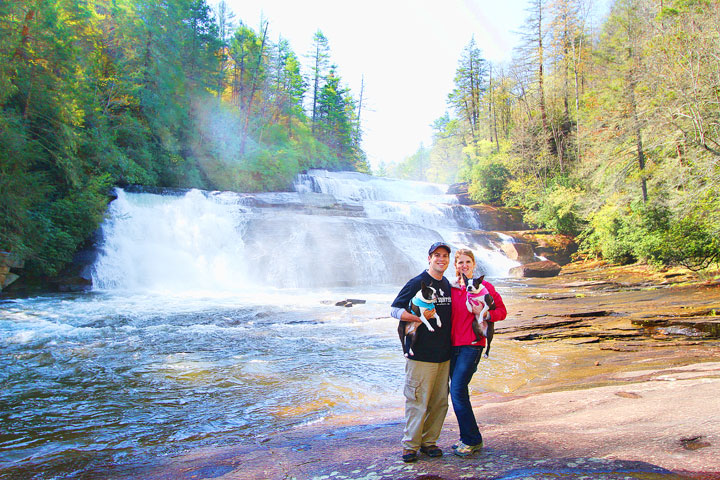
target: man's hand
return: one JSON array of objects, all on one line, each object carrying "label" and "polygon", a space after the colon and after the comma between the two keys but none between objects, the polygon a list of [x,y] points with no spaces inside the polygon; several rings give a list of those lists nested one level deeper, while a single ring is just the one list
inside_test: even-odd
[{"label": "man's hand", "polygon": [[431,310],[425,310],[424,314],[425,319],[429,320],[430,318],[434,318],[436,311],[437,310],[433,309]]}]

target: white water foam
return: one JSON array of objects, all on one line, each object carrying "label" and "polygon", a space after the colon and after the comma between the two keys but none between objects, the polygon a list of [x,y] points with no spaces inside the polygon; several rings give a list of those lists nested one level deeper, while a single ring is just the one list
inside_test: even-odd
[{"label": "white water foam", "polygon": [[[350,172],[331,173],[315,171],[298,177],[296,185],[300,194],[290,192],[254,195],[192,190],[181,195],[159,195],[147,193],[129,193],[119,189],[103,228],[104,243],[93,270],[93,286],[98,291],[121,291],[165,296],[190,295],[244,294],[254,297],[271,288],[365,287],[375,284],[400,284],[426,267],[427,246],[442,239],[455,247],[467,245],[480,226],[471,208],[449,203],[445,185],[383,179]],[[514,264],[498,250],[489,249],[478,242],[470,242],[479,262],[491,277],[503,277]],[[322,204],[304,202],[302,192],[329,196],[330,201]],[[355,202],[363,208],[347,206]]]}]

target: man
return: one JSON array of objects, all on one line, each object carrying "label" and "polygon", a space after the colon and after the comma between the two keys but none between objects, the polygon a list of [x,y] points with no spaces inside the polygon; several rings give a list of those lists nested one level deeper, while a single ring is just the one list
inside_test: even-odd
[{"label": "man", "polygon": [[[405,397],[405,427],[402,441],[403,449],[402,459],[406,462],[415,462],[418,458],[418,450],[432,457],[442,456],[442,450],[436,446],[448,408],[448,389],[449,367],[451,355],[451,290],[450,283],[443,275],[450,263],[450,247],[441,241],[432,245],[428,252],[428,269],[412,279],[403,287],[392,304],[392,316],[402,321],[420,322],[420,318],[408,310],[411,300],[420,289],[422,281],[436,289],[437,298],[434,310],[425,311],[425,316],[436,331],[431,332],[423,325],[419,326],[413,352],[406,360],[404,393]],[[440,318],[442,326],[438,327],[432,315],[436,311]]]}]

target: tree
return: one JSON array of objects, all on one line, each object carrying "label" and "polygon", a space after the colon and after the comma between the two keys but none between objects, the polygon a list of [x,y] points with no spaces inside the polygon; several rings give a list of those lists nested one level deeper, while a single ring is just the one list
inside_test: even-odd
[{"label": "tree", "polygon": [[529,15],[523,27],[523,38],[524,42],[520,49],[522,55],[533,68],[535,72],[534,79],[536,83],[536,90],[539,107],[542,126],[542,134],[549,138],[549,132],[545,94],[545,38],[546,34],[545,17],[546,9],[545,0],[531,0],[527,9]]},{"label": "tree", "polygon": [[326,76],[328,68],[330,64],[330,52],[328,40],[319,29],[313,37],[313,45],[312,50],[309,55],[312,63],[311,68],[311,77],[309,82],[312,86],[311,121],[312,131],[315,132],[315,128],[317,117],[318,99],[323,86],[321,82]]},{"label": "tree", "polygon": [[455,88],[448,98],[450,104],[466,123],[470,132],[470,143],[476,143],[480,138],[481,122],[484,118],[481,111],[481,100],[487,88],[488,66],[476,44],[473,36],[467,46],[463,49],[455,77]]},{"label": "tree", "polygon": [[602,74],[607,80],[600,85],[606,90],[601,96],[608,104],[610,110],[619,113],[612,120],[618,128],[608,131],[626,157],[631,150],[637,166],[642,200],[648,202],[646,163],[646,154],[643,139],[644,122],[638,100],[638,91],[643,70],[643,42],[647,31],[645,22],[651,15],[648,9],[648,3],[644,0],[619,0],[614,6],[605,25],[604,37],[598,53],[602,59],[603,70]]},{"label": "tree", "polygon": [[[562,108],[561,113],[556,120],[551,122],[551,129],[554,143],[556,147],[561,173],[565,168],[565,163],[570,160],[571,150],[568,148],[572,131],[573,116],[570,109],[571,97],[574,97],[574,121],[578,123],[581,70],[581,61],[584,47],[584,26],[583,7],[581,0],[552,0],[549,10],[552,16],[550,23],[551,41],[551,51],[554,67],[554,73],[559,86]],[[579,139],[576,135],[576,140],[579,146]],[[571,88],[571,77],[574,88]]]},{"label": "tree", "polygon": [[355,132],[354,123],[355,104],[348,89],[340,86],[341,79],[337,74],[334,66],[332,66],[329,73],[325,79],[317,101],[315,125],[318,138],[336,153],[340,168],[351,168],[356,156]]},{"label": "tree", "polygon": [[303,99],[306,92],[306,84],[301,74],[300,63],[297,57],[291,49],[287,40],[281,38],[275,48],[273,56],[273,68],[271,74],[270,90],[271,100],[274,104],[274,121],[284,121],[288,130],[288,134],[292,136],[292,118],[300,119],[304,115],[303,106]]},{"label": "tree", "polygon": [[229,8],[225,0],[220,0],[216,7],[215,14],[218,32],[218,39],[220,43],[219,58],[219,66],[217,92],[216,94],[218,98],[222,98],[226,85],[226,72],[229,54],[229,48],[230,44],[231,32],[235,26],[234,21],[235,15]]}]

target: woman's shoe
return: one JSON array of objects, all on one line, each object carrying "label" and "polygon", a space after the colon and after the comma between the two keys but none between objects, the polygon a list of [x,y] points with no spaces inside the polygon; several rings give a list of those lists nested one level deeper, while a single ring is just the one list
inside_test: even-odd
[{"label": "woman's shoe", "polygon": [[467,445],[460,441],[455,448],[454,445],[453,454],[460,456],[467,456],[480,451],[483,445],[482,442],[476,445]]}]

